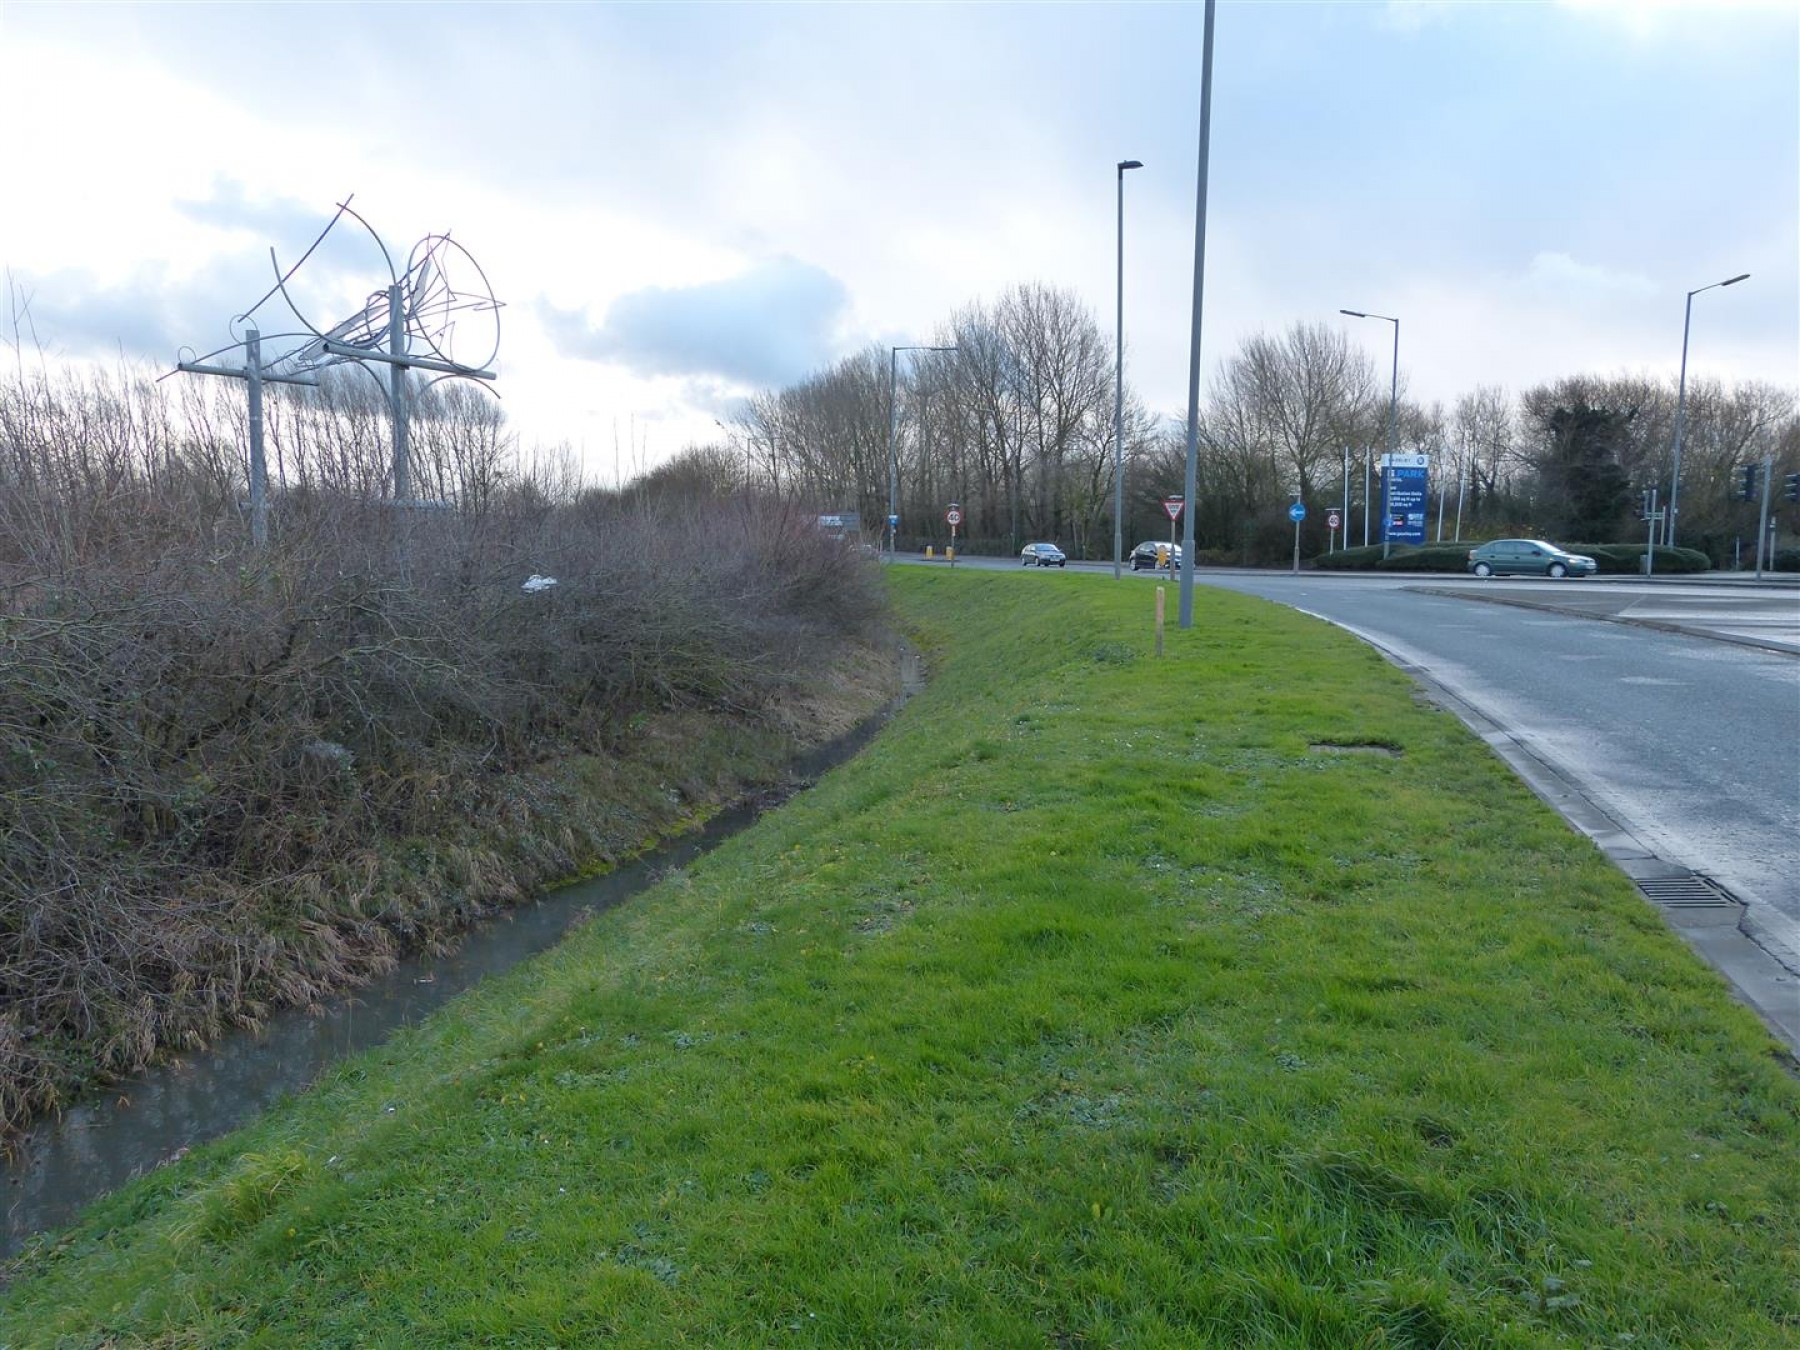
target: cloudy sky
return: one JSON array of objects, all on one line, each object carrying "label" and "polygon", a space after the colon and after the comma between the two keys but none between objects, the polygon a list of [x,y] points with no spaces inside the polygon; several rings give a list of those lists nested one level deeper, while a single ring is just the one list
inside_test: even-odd
[{"label": "cloudy sky", "polygon": [[[421,235],[451,230],[503,299],[499,391],[526,443],[570,442],[601,480],[643,468],[717,432],[745,394],[797,380],[868,344],[926,342],[955,309],[1027,281],[1073,290],[1113,329],[1116,160],[1145,161],[1126,181],[1127,374],[1152,409],[1182,415],[1187,395],[1202,18],[1199,4],[52,4],[2,0],[0,50],[11,114],[0,138],[0,262],[30,313],[26,349],[52,360],[121,354],[161,364],[228,342],[228,321],[270,289],[270,250],[296,262],[346,197],[402,258]],[[1338,316],[1341,307],[1400,316],[1402,375],[1414,397],[1447,401],[1483,382],[1513,389],[1578,371],[1675,373],[1686,291],[1747,270],[1751,281],[1695,298],[1689,374],[1800,384],[1800,4],[1228,2],[1217,17],[1203,367],[1208,373],[1245,337],[1302,321],[1340,323],[1386,368],[1391,327]],[[294,279],[295,300],[320,327],[347,316],[387,274],[368,235],[341,225]]]}]

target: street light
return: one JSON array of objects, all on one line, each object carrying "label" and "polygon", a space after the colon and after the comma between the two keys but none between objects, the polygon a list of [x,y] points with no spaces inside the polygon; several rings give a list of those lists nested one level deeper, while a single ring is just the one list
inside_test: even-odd
[{"label": "street light", "polygon": [[954,346],[936,346],[909,345],[892,347],[890,354],[890,386],[889,390],[890,420],[888,444],[890,465],[888,507],[888,516],[890,540],[890,561],[897,553],[897,492],[898,482],[896,436],[897,418],[896,390],[897,354],[902,351],[954,352],[958,349]]},{"label": "street light", "polygon": [[1750,277],[1747,273],[1687,292],[1681,364],[1678,391],[1678,404],[1674,438],[1672,476],[1668,501],[1665,546],[1673,548],[1675,544],[1685,405],[1685,373],[1693,296],[1704,291],[1735,284]]},{"label": "street light", "polygon": [[[1397,367],[1398,343],[1400,322],[1397,318],[1364,312],[1340,309],[1340,313],[1353,317],[1378,319],[1394,324],[1393,343],[1393,361],[1391,379],[1387,439],[1388,470],[1391,474],[1395,447],[1397,392]],[[1389,515],[1385,488],[1388,478],[1384,473],[1383,559],[1389,557]]]},{"label": "street light", "polygon": [[1124,505],[1122,409],[1123,319],[1123,176],[1126,171],[1143,167],[1139,160],[1125,160],[1117,163],[1117,284],[1115,388],[1115,510],[1114,575],[1116,580],[1122,575],[1123,539],[1122,526]]}]

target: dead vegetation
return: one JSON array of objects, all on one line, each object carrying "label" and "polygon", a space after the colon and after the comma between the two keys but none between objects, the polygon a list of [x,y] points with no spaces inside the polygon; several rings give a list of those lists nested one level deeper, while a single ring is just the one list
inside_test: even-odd
[{"label": "dead vegetation", "polygon": [[444,941],[471,918],[553,879],[636,848],[696,804],[729,792],[748,760],[808,735],[808,708],[879,617],[878,582],[801,515],[668,472],[622,491],[583,490],[567,476],[522,471],[493,414],[470,400],[441,400],[415,446],[442,509],[397,511],[378,502],[383,430],[353,398],[337,409],[315,396],[271,419],[276,492],[269,548],[248,547],[237,421],[230,398],[123,376],[57,380],[20,369],[0,389],[0,1133],[59,1103],[73,1083],[137,1068],[163,1047],[190,1045],[379,971],[407,947]]}]

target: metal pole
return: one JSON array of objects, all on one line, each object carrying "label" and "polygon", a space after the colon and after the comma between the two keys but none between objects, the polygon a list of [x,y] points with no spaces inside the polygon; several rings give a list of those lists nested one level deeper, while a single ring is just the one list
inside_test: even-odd
[{"label": "metal pole", "polygon": [[1681,361],[1678,388],[1678,402],[1674,436],[1671,488],[1665,532],[1665,543],[1671,547],[1675,545],[1685,408],[1685,377],[1691,321],[1692,299],[1696,292],[1689,291],[1686,299]]},{"label": "metal pole", "polygon": [[1345,548],[1349,547],[1347,543],[1351,517],[1350,510],[1351,489],[1350,484],[1350,448],[1346,445],[1343,452],[1343,507],[1342,516],[1345,544]]},{"label": "metal pole", "polygon": [[1122,383],[1123,357],[1123,176],[1126,169],[1142,167],[1139,161],[1128,160],[1117,163],[1117,259],[1115,397],[1115,522],[1113,568],[1115,580],[1122,576],[1124,492],[1123,464]]},{"label": "metal pole", "polygon": [[[412,495],[408,449],[408,420],[406,380],[406,367],[396,362],[390,366],[390,377],[393,451],[392,472],[394,500],[397,506],[410,500]],[[389,340],[390,354],[397,358],[405,355],[405,319],[401,304],[401,285],[395,284],[389,288]]]},{"label": "metal pole", "polygon": [[264,435],[262,367],[260,357],[260,334],[256,328],[248,328],[245,337],[249,419],[249,484],[252,545],[259,550],[267,546],[267,492]]},{"label": "metal pole", "polygon": [[1748,273],[1687,292],[1678,393],[1678,402],[1673,451],[1672,473],[1666,518],[1665,545],[1671,548],[1676,547],[1679,484],[1685,415],[1685,376],[1691,324],[1692,299],[1696,295],[1708,290],[1733,285],[1750,277]]},{"label": "metal pole", "polygon": [[1647,528],[1648,544],[1647,548],[1645,576],[1653,576],[1657,526],[1664,517],[1657,511],[1658,490],[1653,487],[1648,490]]},{"label": "metal pole", "polygon": [[1436,535],[1436,542],[1441,544],[1445,507],[1445,492],[1440,488],[1438,493],[1439,499],[1439,505]]},{"label": "metal pole", "polygon": [[890,418],[888,444],[890,466],[888,502],[888,527],[890,538],[890,562],[897,556],[897,460],[896,437],[897,414],[896,401],[896,372],[898,347],[893,347],[890,353],[890,385],[889,390]]},{"label": "metal pole", "polygon": [[[1762,486],[1757,545],[1756,579],[1761,580],[1763,571],[1764,541],[1770,537],[1769,533],[1770,519],[1769,515],[1774,461],[1772,457],[1765,460],[1762,466]],[[1773,551],[1771,546],[1769,550],[1769,559],[1771,567],[1773,563]]]},{"label": "metal pole", "polygon": [[1215,13],[1215,0],[1205,0],[1201,108],[1198,161],[1195,253],[1193,291],[1183,536],[1185,543],[1179,599],[1179,626],[1184,630],[1192,627],[1192,594],[1195,563],[1194,533],[1197,487],[1197,454],[1206,221]]},{"label": "metal pole", "polygon": [[1383,475],[1383,560],[1389,556],[1389,528],[1391,521],[1391,512],[1388,500],[1388,484],[1391,478],[1393,458],[1395,451],[1397,392],[1397,362],[1400,324],[1398,318],[1393,318],[1394,331],[1393,344],[1393,362],[1391,379],[1387,442],[1388,465]]},{"label": "metal pole", "polygon": [[1458,504],[1454,535],[1454,542],[1460,542],[1460,529],[1463,512],[1466,487],[1468,456],[1468,447],[1465,439],[1461,447],[1459,462]]},{"label": "metal pole", "polygon": [[1373,449],[1368,447],[1365,457],[1365,475],[1363,499],[1364,509],[1363,534],[1363,547],[1369,547],[1370,541],[1371,479],[1373,459]]}]

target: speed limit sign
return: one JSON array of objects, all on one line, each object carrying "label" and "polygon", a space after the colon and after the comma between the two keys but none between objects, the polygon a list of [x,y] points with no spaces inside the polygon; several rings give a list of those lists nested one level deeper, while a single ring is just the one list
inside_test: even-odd
[{"label": "speed limit sign", "polygon": [[1335,530],[1341,523],[1341,519],[1338,511],[1333,511],[1328,514],[1327,521],[1329,528]]},{"label": "speed limit sign", "polygon": [[958,507],[952,506],[945,512],[945,519],[948,524],[952,526],[960,525],[962,518],[962,513]]}]

